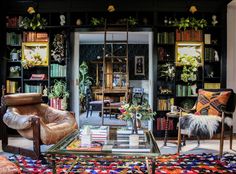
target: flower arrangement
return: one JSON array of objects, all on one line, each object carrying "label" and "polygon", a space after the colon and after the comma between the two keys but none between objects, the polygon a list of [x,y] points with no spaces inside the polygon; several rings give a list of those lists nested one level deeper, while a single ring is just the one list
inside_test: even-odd
[{"label": "flower arrangement", "polygon": [[23,68],[27,69],[29,68],[37,65],[41,65],[45,63],[43,60],[42,55],[44,58],[43,50],[44,49],[42,49],[38,46],[36,46],[34,50],[26,50],[25,52],[24,59],[22,59],[21,63],[23,67]]},{"label": "flower arrangement", "polygon": [[119,110],[121,111],[121,115],[118,116],[118,118],[126,121],[129,120],[131,120],[135,117],[140,120],[152,120],[153,118],[156,114],[156,112],[153,112],[149,104],[147,102],[141,105],[135,104],[125,103],[122,105],[121,106]]},{"label": "flower arrangement", "polygon": [[31,17],[24,17],[20,23],[19,26],[25,29],[30,29],[34,30],[38,28],[41,29],[43,29],[47,24],[47,22],[45,18],[41,18],[40,14],[38,12],[36,15],[36,12],[34,8],[33,7],[29,7],[27,10],[27,12],[30,13],[28,14],[33,16]]}]

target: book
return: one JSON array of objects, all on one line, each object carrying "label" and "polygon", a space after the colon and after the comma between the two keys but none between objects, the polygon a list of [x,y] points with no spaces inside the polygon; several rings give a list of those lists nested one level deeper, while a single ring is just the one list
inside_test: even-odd
[{"label": "book", "polygon": [[66,148],[66,150],[70,150],[81,151],[97,151],[95,152],[99,151],[102,151],[102,145],[99,143],[93,143],[89,146],[83,146],[81,145],[81,141],[76,139],[72,141]]}]

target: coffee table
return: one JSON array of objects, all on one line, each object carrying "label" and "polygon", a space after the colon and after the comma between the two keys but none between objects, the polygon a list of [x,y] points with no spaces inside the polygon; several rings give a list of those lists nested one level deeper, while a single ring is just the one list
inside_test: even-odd
[{"label": "coffee table", "polygon": [[[80,156],[80,158],[84,155],[93,157],[98,155],[104,157],[110,157],[108,156],[115,157],[125,158],[130,157],[135,157],[135,159],[141,160],[145,162],[147,167],[148,173],[155,173],[155,161],[156,157],[160,155],[160,151],[158,147],[151,131],[144,131],[146,139],[145,137],[146,149],[150,148],[150,150],[143,151],[143,146],[140,145],[140,152],[139,150],[139,146],[138,146],[134,148],[128,148],[124,150],[120,151],[114,150],[115,146],[117,146],[117,141],[115,140],[110,140],[105,144],[102,147],[100,151],[94,150],[94,151],[90,149],[86,150],[69,150],[68,151],[67,146],[71,144],[71,142],[79,138],[79,130],[77,130],[72,133],[64,138],[56,144],[49,148],[47,152],[46,153],[51,155],[52,159],[53,173],[56,173],[56,155],[73,155]],[[68,169],[68,170],[72,170],[73,165]],[[84,160],[88,159],[92,159],[90,158],[85,158]]]}]

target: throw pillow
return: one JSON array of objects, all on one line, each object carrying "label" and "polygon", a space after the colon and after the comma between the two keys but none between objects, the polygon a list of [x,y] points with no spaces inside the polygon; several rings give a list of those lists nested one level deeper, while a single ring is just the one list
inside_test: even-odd
[{"label": "throw pillow", "polygon": [[198,97],[198,101],[196,107],[196,115],[216,115],[221,116],[221,108],[222,106],[226,106],[227,103],[231,93],[231,91],[214,92],[203,90],[199,90]]}]

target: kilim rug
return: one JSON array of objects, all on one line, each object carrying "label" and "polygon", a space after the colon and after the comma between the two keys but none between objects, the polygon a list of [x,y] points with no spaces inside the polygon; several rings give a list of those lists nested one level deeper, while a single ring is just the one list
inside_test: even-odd
[{"label": "kilim rug", "polygon": [[[155,174],[195,174],[199,173],[206,174],[210,173],[213,174],[231,174],[236,173],[236,154],[225,153],[222,159],[220,161],[217,155],[207,154],[203,154],[195,155],[197,154],[179,155],[176,154],[172,155],[163,155],[156,158],[156,169]],[[101,157],[93,158],[95,159],[84,156],[80,156],[79,158],[75,156],[56,156],[57,163],[56,170],[58,174],[68,173],[73,174],[119,174],[133,173],[136,174],[143,174],[147,173],[147,169],[145,163],[137,160],[132,157],[124,159],[116,158],[112,157],[105,160]],[[51,161],[50,156],[44,157],[48,160],[33,160],[29,157],[17,156],[9,156],[9,160],[15,163],[20,167],[22,174],[52,174]],[[71,172],[66,172],[69,170]]]}]

